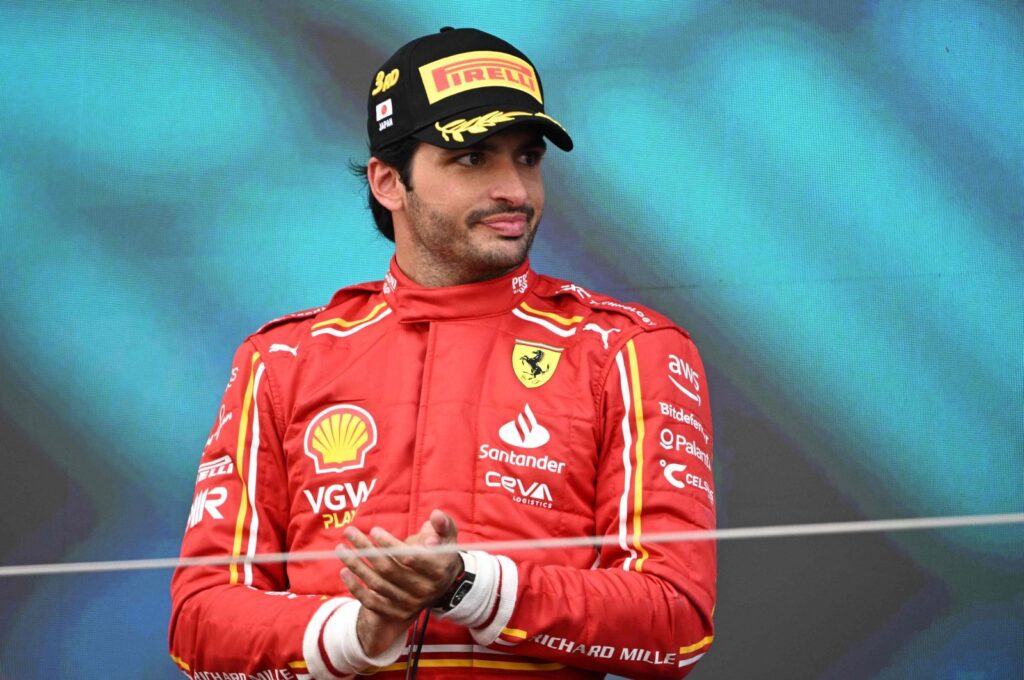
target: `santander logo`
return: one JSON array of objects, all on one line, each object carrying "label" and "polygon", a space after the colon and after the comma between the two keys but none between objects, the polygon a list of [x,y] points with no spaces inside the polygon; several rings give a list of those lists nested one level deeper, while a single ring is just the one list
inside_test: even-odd
[{"label": "santander logo", "polygon": [[510,446],[529,449],[541,447],[550,441],[550,433],[545,427],[539,424],[529,405],[527,403],[523,410],[515,419],[504,424],[499,430],[499,437]]}]

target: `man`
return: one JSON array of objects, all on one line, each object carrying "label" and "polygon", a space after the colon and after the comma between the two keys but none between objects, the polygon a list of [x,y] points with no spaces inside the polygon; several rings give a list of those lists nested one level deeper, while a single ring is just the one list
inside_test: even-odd
[{"label": "man", "polygon": [[[573,143],[561,125],[545,113],[540,79],[527,56],[497,37],[471,29],[446,29],[404,45],[378,72],[371,86],[368,123],[371,157],[365,170],[376,225],[397,247],[385,280],[341,289],[326,306],[274,320],[247,339],[236,353],[223,405],[203,454],[182,556],[231,555],[241,560],[226,567],[180,568],[174,576],[170,647],[173,660],[191,677],[342,677],[362,671],[404,676],[412,659],[423,677],[682,677],[711,645],[716,553],[712,542],[648,543],[649,533],[713,528],[712,434],[706,382],[697,350],[686,333],[647,307],[623,303],[532,271],[526,258],[545,205],[541,166],[546,139],[567,152]],[[611,539],[599,547],[460,552],[432,550],[437,545],[597,535]],[[280,563],[244,561],[265,553],[330,550],[339,544],[356,548],[414,547],[410,555]],[[423,634],[419,651],[410,630]]]}]

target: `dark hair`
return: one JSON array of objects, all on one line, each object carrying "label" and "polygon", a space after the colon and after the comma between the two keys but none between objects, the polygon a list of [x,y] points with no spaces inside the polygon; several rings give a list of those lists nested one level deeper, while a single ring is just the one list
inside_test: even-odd
[{"label": "dark hair", "polygon": [[[414,154],[421,142],[413,137],[407,137],[370,154],[382,162],[398,170],[400,181],[408,190],[412,190],[411,179],[411,163]],[[394,225],[391,212],[377,201],[368,185],[367,165],[349,161],[349,168],[352,173],[362,179],[366,188],[368,205],[378,230],[384,237],[393,242],[395,241]]]}]

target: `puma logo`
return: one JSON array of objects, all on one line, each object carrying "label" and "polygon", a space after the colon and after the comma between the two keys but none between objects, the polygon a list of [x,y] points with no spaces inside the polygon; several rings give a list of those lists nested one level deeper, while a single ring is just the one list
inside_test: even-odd
[{"label": "puma logo", "polygon": [[270,353],[277,352],[287,352],[297,357],[298,344],[294,347],[281,343],[275,343],[270,346],[269,351]]},{"label": "puma logo", "polygon": [[611,333],[616,332],[620,332],[621,329],[616,328],[604,329],[594,323],[589,323],[582,329],[585,331],[593,331],[601,335],[603,345],[606,350],[609,348],[608,339]]}]

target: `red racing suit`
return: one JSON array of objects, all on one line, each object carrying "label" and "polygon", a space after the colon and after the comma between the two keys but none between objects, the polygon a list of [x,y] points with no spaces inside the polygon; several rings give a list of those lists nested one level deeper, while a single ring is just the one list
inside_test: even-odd
[{"label": "red racing suit", "polygon": [[[683,677],[712,644],[716,567],[714,542],[651,543],[644,538],[655,533],[715,528],[710,407],[702,362],[688,334],[655,312],[534,273],[527,263],[504,277],[476,284],[429,289],[409,281],[393,262],[385,280],[341,289],[326,307],[290,315],[265,325],[238,348],[220,411],[203,452],[181,556],[258,556],[265,553],[335,549],[349,523],[366,532],[378,525],[401,538],[417,532],[434,507],[449,512],[458,526],[460,543],[589,536],[609,537],[603,546],[518,550],[501,557],[499,604],[485,626],[474,630],[432,617],[417,671],[423,677],[477,677],[600,678],[607,672],[633,677]],[[170,647],[172,659],[192,678],[273,678],[336,677],[324,661],[320,628],[332,609],[351,597],[339,578],[339,560],[178,568],[173,577]],[[405,653],[378,671],[388,678],[405,674]]]}]

